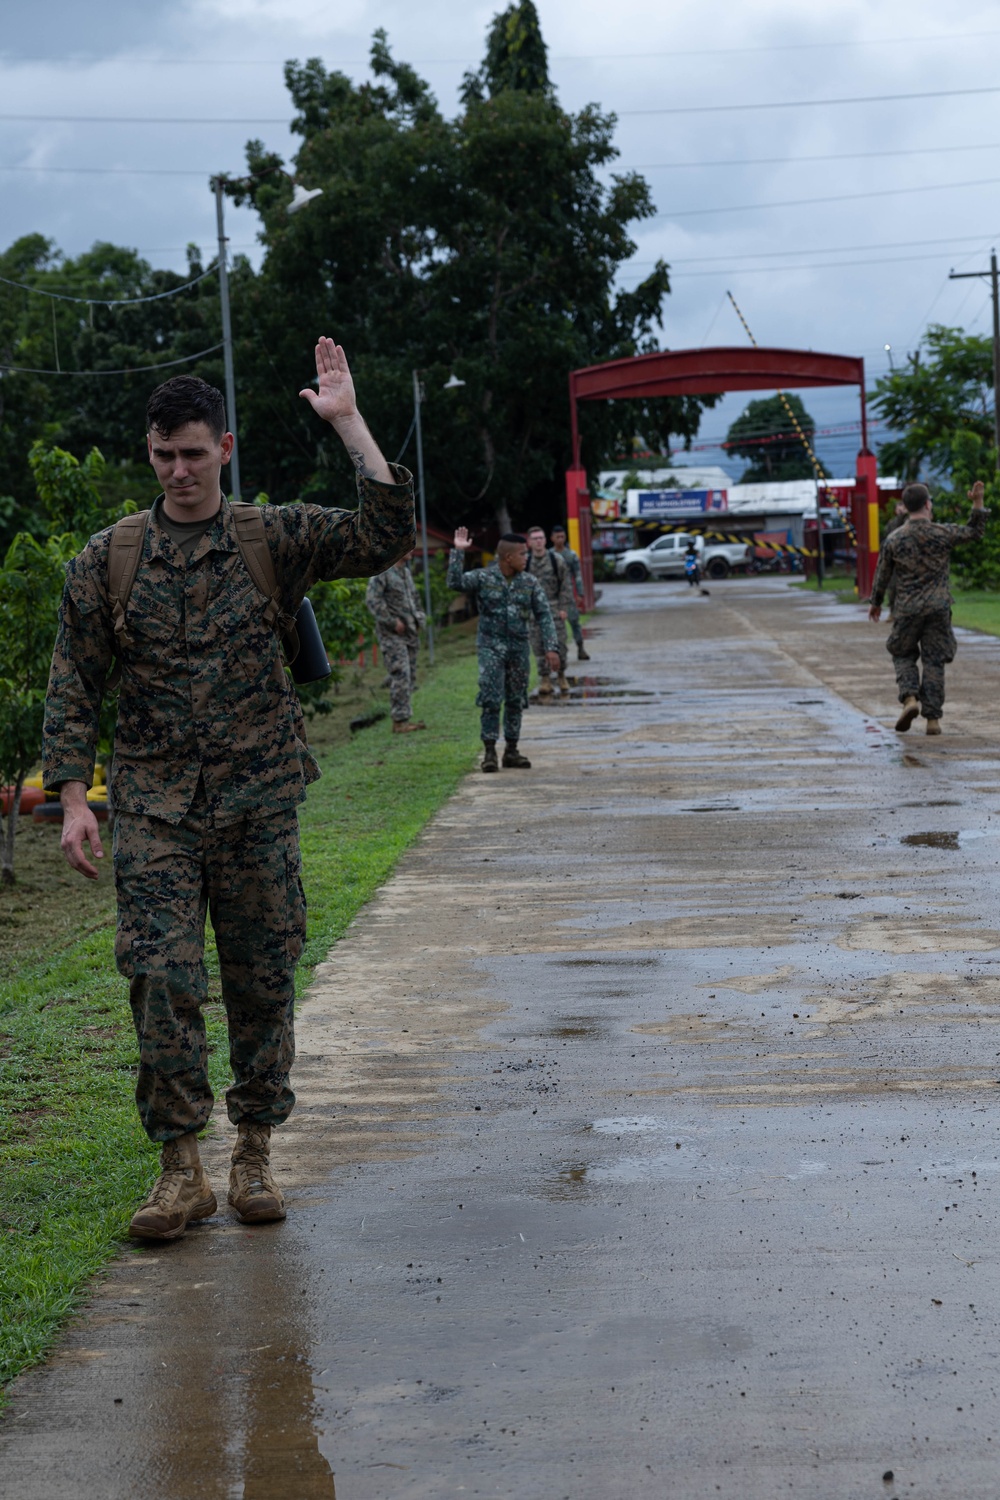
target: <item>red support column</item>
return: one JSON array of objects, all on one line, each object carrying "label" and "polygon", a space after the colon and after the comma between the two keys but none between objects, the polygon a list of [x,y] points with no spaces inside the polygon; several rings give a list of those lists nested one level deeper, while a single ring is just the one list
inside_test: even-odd
[{"label": "red support column", "polygon": [[870,596],[880,545],[877,476],[877,461],[875,455],[863,448],[858,454],[856,462],[856,483],[852,504],[852,519],[857,538],[857,581],[858,595],[861,600],[867,600]]},{"label": "red support column", "polygon": [[590,531],[589,498],[586,471],[580,468],[566,470],[566,501],[568,544],[580,557],[585,589],[584,606],[586,610],[592,610],[594,604],[593,565]]}]

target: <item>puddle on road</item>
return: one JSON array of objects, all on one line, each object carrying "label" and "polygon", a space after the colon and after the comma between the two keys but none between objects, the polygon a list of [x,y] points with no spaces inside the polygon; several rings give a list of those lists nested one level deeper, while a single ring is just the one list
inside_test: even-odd
[{"label": "puddle on road", "polygon": [[636,957],[616,955],[612,956],[578,957],[556,959],[558,965],[564,967],[633,967],[646,968],[659,966],[660,962],[659,958],[653,957]]},{"label": "puddle on road", "polygon": [[987,832],[982,830],[962,830],[958,831],[930,831],[911,834],[901,837],[900,842],[905,845],[916,847],[928,847],[937,849],[958,850],[974,840],[987,836]]},{"label": "puddle on road", "polygon": [[680,809],[681,812],[688,813],[705,813],[738,812],[741,810],[739,806],[734,804],[728,805],[707,805],[684,808]]},{"label": "puddle on road", "polygon": [[557,1018],[559,1023],[537,1034],[553,1039],[572,1040],[590,1039],[595,1040],[609,1040],[613,1033],[605,1018],[601,1017],[576,1015]]}]

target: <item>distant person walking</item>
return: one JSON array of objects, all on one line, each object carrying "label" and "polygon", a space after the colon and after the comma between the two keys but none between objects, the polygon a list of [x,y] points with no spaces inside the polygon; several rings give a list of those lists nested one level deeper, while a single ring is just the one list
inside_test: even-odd
[{"label": "distant person walking", "polygon": [[411,699],[416,687],[416,670],[420,629],[426,623],[408,562],[404,559],[368,581],[365,603],[375,622],[377,640],[389,676],[392,729],[395,734],[426,729],[425,722],[411,718]]},{"label": "distant person walking", "polygon": [[687,547],[684,560],[685,576],[690,587],[697,587],[702,595],[709,596],[709,591],[701,585],[700,561],[696,543],[692,540]]},{"label": "distant person walking", "polygon": [[569,568],[573,592],[575,596],[568,612],[568,623],[577,647],[577,660],[581,662],[590,660],[590,656],[585,647],[578,606],[584,602],[584,584],[580,559],[577,553],[567,545],[567,534],[564,527],[557,525],[551,530],[550,539],[552,548],[563,560]]},{"label": "distant person walking", "polygon": [[895,585],[894,620],[886,644],[893,660],[902,710],[894,728],[905,733],[919,714],[924,714],[927,735],[940,735],[944,698],[944,667],[954,659],[957,647],[951,623],[952,596],[948,585],[951,550],[963,541],[980,542],[985,532],[984,485],[978,480],[967,493],[973,505],[968,525],[938,524],[932,521],[932,500],[925,484],[907,484],[901,499],[908,513],[906,522],[887,537],[880,553],[871,595],[869,619],[875,623],[880,619],[882,601],[887,589]]},{"label": "distant person walking", "polygon": [[537,627],[546,649],[548,669],[555,670],[559,662],[554,625],[545,593],[527,570],[528,549],[524,536],[512,532],[500,537],[496,558],[488,567],[464,571],[464,554],[473,543],[466,528],[456,530],[447,575],[448,587],[475,597],[479,612],[477,639],[479,687],[476,703],[481,709],[481,734],[484,746],[482,772],[497,772],[500,768],[496,752],[502,707],[505,742],[503,768],[530,769],[531,763],[518,749],[523,709],[527,707],[530,670],[529,628]]},{"label": "distant person walking", "polygon": [[[565,675],[568,650],[566,622],[573,603],[572,582],[569,567],[554,549],[548,547],[543,529],[537,526],[529,528],[526,537],[529,549],[528,568],[531,574],[541,586],[549,604],[557,641],[558,663],[558,687],[565,693],[569,693],[569,684]],[[539,695],[552,695],[551,667],[547,659],[549,655],[541,626],[535,621],[531,627],[531,642],[536,658],[539,675]]]}]

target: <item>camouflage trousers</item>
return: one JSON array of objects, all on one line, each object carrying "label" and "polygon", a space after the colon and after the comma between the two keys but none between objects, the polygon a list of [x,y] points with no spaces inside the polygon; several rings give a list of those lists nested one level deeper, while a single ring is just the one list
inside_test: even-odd
[{"label": "camouflage trousers", "polygon": [[[531,646],[535,656],[540,676],[548,676],[552,673],[547,661],[541,630],[533,618],[529,623]],[[558,617],[558,611],[553,607],[552,616],[556,632],[560,674],[565,674],[568,652],[566,622]]]},{"label": "camouflage trousers", "polygon": [[411,696],[416,687],[416,668],[419,639],[417,634],[408,631],[405,635],[379,628],[376,633],[377,639],[390,680],[390,713],[393,721],[405,721],[411,718]]},{"label": "camouflage trousers", "polygon": [[567,623],[575,643],[578,648],[583,646],[584,640],[580,619],[579,607],[574,603],[568,611]]},{"label": "camouflage trousers", "polygon": [[501,705],[503,709],[504,736],[507,741],[516,742],[520,735],[523,709],[527,706],[530,671],[529,642],[496,644],[480,641],[478,645],[479,687],[476,703],[481,709],[481,736],[483,740],[495,741],[499,738]]},{"label": "camouflage trousers", "polygon": [[[894,620],[886,645],[893,660],[900,702],[911,696],[920,698],[922,715],[929,720],[941,718],[945,696],[945,666],[954,659],[957,647],[951,624],[951,610],[946,609],[928,613],[902,616]],[[922,672],[918,670],[918,660],[922,665]]]},{"label": "camouflage trousers", "polygon": [[114,822],[113,847],[118,914],[115,948],[118,971],[129,980],[131,1010],[140,1048],[136,1100],[144,1129],[153,1141],[166,1141],[205,1126],[214,1104],[206,1067],[206,1038],[202,1007],[208,994],[204,952],[206,911],[210,914],[220,963],[222,996],[227,1016],[233,1082],[225,1095],[230,1120],[276,1125],[286,1120],[295,1102],[288,1078],[294,1057],[294,969],[306,936],[296,810],[252,817],[216,829],[207,816],[202,788],[181,823],[121,811]]}]

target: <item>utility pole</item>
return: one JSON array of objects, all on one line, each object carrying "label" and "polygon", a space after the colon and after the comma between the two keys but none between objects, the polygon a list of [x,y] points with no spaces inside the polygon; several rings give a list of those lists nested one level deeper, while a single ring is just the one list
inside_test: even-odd
[{"label": "utility pole", "polygon": [[241,499],[241,493],[238,452],[236,407],[229,291],[228,282],[226,239],[224,223],[224,179],[220,175],[212,180],[215,194],[218,238],[218,260],[226,392],[227,420],[234,437],[234,443],[230,463],[230,480],[233,499],[238,503]]},{"label": "utility pole", "polygon": [[996,454],[996,467],[1000,473],[1000,294],[998,294],[998,266],[996,250],[992,249],[989,270],[963,273],[949,272],[949,279],[990,278],[991,286],[993,342],[994,430],[994,438]]},{"label": "utility pole", "polygon": [[414,416],[416,435],[419,502],[422,537],[422,555],[427,628],[428,657],[430,664],[434,663],[434,635],[432,603],[430,582],[423,455],[421,410],[422,394],[418,370],[414,370],[412,374],[414,403]]}]

